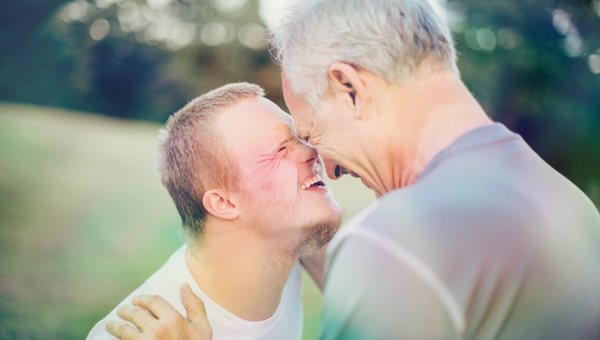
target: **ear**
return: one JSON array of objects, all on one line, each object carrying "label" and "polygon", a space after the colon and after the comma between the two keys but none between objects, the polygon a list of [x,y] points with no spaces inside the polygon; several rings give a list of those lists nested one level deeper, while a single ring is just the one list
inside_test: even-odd
[{"label": "ear", "polygon": [[240,213],[239,208],[233,199],[224,191],[220,189],[212,189],[205,192],[203,198],[203,204],[208,213],[218,218],[225,220],[233,220],[239,217]]},{"label": "ear", "polygon": [[347,105],[348,108],[355,112],[356,118],[361,119],[365,118],[366,112],[365,105],[368,101],[369,92],[365,82],[362,78],[360,73],[354,66],[341,62],[335,62],[329,66],[328,73],[330,88],[332,90],[334,98],[337,98]]}]

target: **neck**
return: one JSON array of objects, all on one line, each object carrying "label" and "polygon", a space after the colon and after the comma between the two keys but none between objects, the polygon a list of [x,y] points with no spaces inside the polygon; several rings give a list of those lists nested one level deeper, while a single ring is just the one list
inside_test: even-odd
[{"label": "neck", "polygon": [[274,314],[279,305],[283,290],[294,267],[298,260],[297,256],[291,253],[285,242],[270,241],[266,242],[252,233],[243,231],[253,229],[230,225],[231,222],[209,220],[203,234],[201,244],[190,246],[186,254],[186,263],[199,287],[212,299],[221,306],[236,316],[249,321],[259,321],[267,319]]},{"label": "neck", "polygon": [[372,163],[385,165],[374,172],[378,175],[369,181],[379,196],[389,191],[413,184],[438,152],[446,148],[459,137],[469,131],[492,122],[458,77],[449,71],[416,76],[402,85],[391,85],[378,109],[381,113],[377,129],[381,131],[386,131],[384,147],[376,153],[371,153],[375,159],[371,160]]}]

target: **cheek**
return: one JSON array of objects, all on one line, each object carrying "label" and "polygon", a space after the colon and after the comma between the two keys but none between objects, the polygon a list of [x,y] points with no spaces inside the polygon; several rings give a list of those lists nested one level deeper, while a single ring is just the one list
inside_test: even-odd
[{"label": "cheek", "polygon": [[279,228],[283,225],[287,225],[288,218],[293,215],[297,194],[297,169],[294,162],[282,160],[272,171],[265,172],[262,179],[261,190],[261,196],[256,198],[257,209],[263,211],[264,216],[268,216],[267,220],[274,224]]},{"label": "cheek", "polygon": [[285,160],[280,161],[276,169],[272,172],[267,180],[272,186],[271,190],[277,199],[285,201],[295,199],[297,192],[297,188],[298,176],[296,164],[292,160]]},{"label": "cheek", "polygon": [[263,168],[253,174],[250,186],[255,188],[261,192],[261,196],[270,201],[278,201],[279,204],[283,203],[282,201],[294,200],[297,192],[297,181],[298,175],[296,165],[294,161],[286,159],[281,160],[276,162],[272,162],[269,166]]}]

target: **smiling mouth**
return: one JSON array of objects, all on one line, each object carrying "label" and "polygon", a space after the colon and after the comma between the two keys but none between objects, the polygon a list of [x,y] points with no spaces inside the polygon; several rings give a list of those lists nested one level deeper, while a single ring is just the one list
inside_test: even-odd
[{"label": "smiling mouth", "polygon": [[316,175],[305,180],[306,181],[302,184],[301,189],[304,190],[311,188],[325,187],[325,184],[319,174]]},{"label": "smiling mouth", "polygon": [[340,165],[336,165],[336,166],[334,169],[334,174],[336,178],[340,178],[342,176],[346,174],[350,174],[351,176],[356,178],[360,178],[361,177],[357,174],[353,172],[341,167]]}]

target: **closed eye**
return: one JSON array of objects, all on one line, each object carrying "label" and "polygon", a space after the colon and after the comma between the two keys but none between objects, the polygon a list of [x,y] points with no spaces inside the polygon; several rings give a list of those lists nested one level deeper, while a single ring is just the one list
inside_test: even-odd
[{"label": "closed eye", "polygon": [[279,152],[283,151],[285,148],[285,147],[286,146],[282,147],[277,151]]}]

